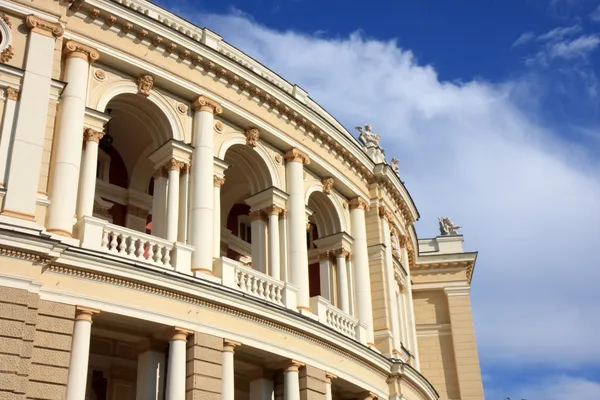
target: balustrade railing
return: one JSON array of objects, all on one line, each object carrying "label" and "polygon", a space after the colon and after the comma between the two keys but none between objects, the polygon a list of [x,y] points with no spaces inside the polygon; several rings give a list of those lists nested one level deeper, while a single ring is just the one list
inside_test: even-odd
[{"label": "balustrade railing", "polygon": [[92,217],[82,217],[77,225],[77,231],[82,247],[107,253],[136,262],[146,263],[158,267],[175,270],[179,272],[190,274],[192,246],[174,242],[126,228],[111,224],[106,221]]},{"label": "balustrade railing", "polygon": [[360,324],[359,320],[344,312],[330,303],[328,300],[320,296],[311,297],[311,310],[317,317],[320,322],[328,326],[334,330],[352,339],[364,342],[366,338],[364,326]]},{"label": "balustrade railing", "polygon": [[295,310],[296,310],[298,289],[291,284],[280,281],[260,272],[247,267],[237,261],[223,257],[216,262],[215,271],[217,275],[221,275],[223,285],[227,286],[234,289],[271,303]]}]

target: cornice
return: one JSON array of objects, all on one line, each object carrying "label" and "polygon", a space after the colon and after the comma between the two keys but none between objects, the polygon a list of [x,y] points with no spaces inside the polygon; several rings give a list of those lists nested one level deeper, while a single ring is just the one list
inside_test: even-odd
[{"label": "cornice", "polygon": [[446,262],[419,263],[411,267],[412,272],[420,273],[424,273],[443,270],[456,269],[465,269],[467,281],[470,285],[471,282],[475,264],[475,261],[450,261]]},{"label": "cornice", "polygon": [[[387,177],[377,177],[373,171],[375,166],[350,133],[337,126],[333,126],[333,117],[326,118],[322,109],[315,111],[302,101],[303,95],[293,95],[300,90],[288,83],[291,91],[282,84],[278,85],[265,77],[266,72],[260,73],[254,65],[261,65],[253,61],[245,64],[238,60],[251,58],[240,52],[243,56],[227,57],[227,51],[220,51],[218,47],[225,44],[220,37],[207,29],[201,29],[164,10],[145,1],[135,1],[136,7],[128,8],[103,0],[88,0],[78,9],[80,17],[92,22],[97,18],[113,21],[113,17],[118,16],[116,23],[112,22],[115,33],[124,32],[134,39],[138,37],[139,45],[145,45],[153,41],[158,45],[153,47],[155,51],[167,50],[169,54],[209,73],[226,84],[248,93],[262,105],[266,105],[269,110],[285,117],[289,123],[308,136],[320,141],[348,166],[357,173],[368,183],[383,184],[401,211],[407,224],[412,224],[418,218],[418,214],[406,190],[401,183]],[[267,67],[261,66],[260,70],[268,71]],[[94,13],[94,18],[89,17],[90,11]],[[268,83],[266,87],[261,80]]]}]

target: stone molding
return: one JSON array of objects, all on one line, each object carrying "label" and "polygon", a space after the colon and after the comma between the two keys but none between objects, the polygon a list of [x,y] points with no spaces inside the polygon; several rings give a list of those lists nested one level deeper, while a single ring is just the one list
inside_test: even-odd
[{"label": "stone molding", "polygon": [[195,111],[207,111],[217,115],[223,112],[222,106],[214,100],[210,99],[203,95],[201,95],[192,103],[192,109]]},{"label": "stone molding", "polygon": [[65,45],[65,52],[66,58],[75,57],[85,59],[88,63],[92,63],[98,60],[100,56],[97,50],[89,46],[80,43],[73,40],[69,40]]},{"label": "stone molding", "polygon": [[56,23],[45,20],[31,14],[26,17],[25,22],[27,27],[33,32],[41,34],[49,37],[56,38],[61,37],[64,33],[64,29],[60,23]]},{"label": "stone molding", "polygon": [[284,157],[286,162],[298,162],[303,164],[304,165],[309,165],[310,163],[310,159],[308,155],[302,151],[296,148],[294,148],[286,152]]},{"label": "stone molding", "polygon": [[255,128],[250,127],[245,130],[246,141],[246,145],[250,147],[255,148],[258,144],[259,139],[260,135],[260,131],[256,128]]}]

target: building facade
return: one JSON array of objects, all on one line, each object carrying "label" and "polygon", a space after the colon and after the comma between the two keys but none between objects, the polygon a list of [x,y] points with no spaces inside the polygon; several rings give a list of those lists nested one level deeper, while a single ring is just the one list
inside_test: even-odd
[{"label": "building facade", "polygon": [[142,0],[0,0],[0,378],[0,399],[134,400],[158,399],[261,400],[421,399],[482,400],[483,393],[471,314],[469,291],[476,255],[462,250],[463,237],[452,230],[432,239],[418,239],[413,225],[419,214],[399,175],[397,159],[386,163],[378,138],[369,125],[359,128],[359,142],[300,87],[287,82],[209,30],[200,28],[153,4]]}]

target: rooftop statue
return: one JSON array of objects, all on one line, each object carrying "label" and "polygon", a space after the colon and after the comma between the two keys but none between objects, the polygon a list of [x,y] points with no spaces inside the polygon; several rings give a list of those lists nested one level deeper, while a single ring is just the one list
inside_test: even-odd
[{"label": "rooftop statue", "polygon": [[395,173],[399,176],[400,175],[399,168],[399,159],[398,159],[394,157],[394,158],[391,159],[390,164],[391,167],[394,172]]},{"label": "rooftop statue", "polygon": [[359,139],[364,146],[369,147],[375,147],[380,148],[379,141],[381,136],[372,132],[372,126],[369,124],[365,124],[364,128],[360,126],[354,127],[359,133]]},{"label": "rooftop statue", "polygon": [[458,230],[462,228],[461,226],[456,225],[452,222],[450,218],[446,217],[438,217],[440,232],[442,236],[449,235],[459,235]]}]

